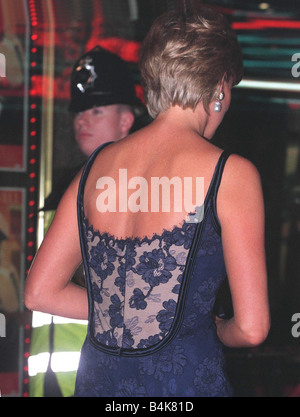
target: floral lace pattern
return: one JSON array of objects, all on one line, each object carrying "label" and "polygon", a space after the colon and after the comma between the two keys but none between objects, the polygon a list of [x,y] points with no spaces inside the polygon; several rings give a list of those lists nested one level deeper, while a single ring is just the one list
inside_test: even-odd
[{"label": "floral lace pattern", "polygon": [[182,227],[174,227],[172,231],[164,231],[160,237],[156,235],[149,239],[116,239],[112,236],[95,231],[85,218],[84,226],[87,242],[88,258],[94,308],[93,312],[94,322],[94,337],[99,343],[108,347],[131,349],[137,348],[144,349],[160,342],[169,332],[175,316],[186,261],[195,230],[195,224],[184,223]]}]

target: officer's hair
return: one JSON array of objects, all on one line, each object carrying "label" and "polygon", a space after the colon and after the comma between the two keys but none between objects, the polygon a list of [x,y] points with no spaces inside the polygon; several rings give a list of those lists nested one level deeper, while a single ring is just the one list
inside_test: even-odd
[{"label": "officer's hair", "polygon": [[202,6],[197,12],[186,14],[178,14],[174,12],[169,12],[156,19],[149,32],[143,42],[140,53],[140,69],[147,107],[150,115],[154,118],[161,112],[165,112],[172,106],[178,105],[184,109],[189,108],[194,109],[201,100],[208,113],[209,104],[215,99],[220,87],[224,74],[227,80],[232,77],[233,85],[238,84],[242,77],[242,59],[241,50],[238,44],[236,36],[227,20],[223,15]]}]

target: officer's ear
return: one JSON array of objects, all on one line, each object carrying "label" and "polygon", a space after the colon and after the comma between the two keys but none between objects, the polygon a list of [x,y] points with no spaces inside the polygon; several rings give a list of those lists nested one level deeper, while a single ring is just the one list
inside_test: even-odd
[{"label": "officer's ear", "polygon": [[121,112],[121,129],[123,133],[127,135],[129,132],[134,123],[135,119],[134,114],[128,109],[123,109]]}]

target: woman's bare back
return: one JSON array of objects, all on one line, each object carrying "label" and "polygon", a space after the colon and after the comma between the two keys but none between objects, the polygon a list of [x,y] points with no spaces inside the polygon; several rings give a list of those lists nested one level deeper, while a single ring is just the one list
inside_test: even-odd
[{"label": "woman's bare back", "polygon": [[[183,136],[177,131],[175,135],[162,132],[157,129],[144,129],[142,133],[137,133],[117,143],[109,145],[99,153],[91,169],[85,188],[85,214],[89,221],[96,229],[110,234],[117,238],[136,237],[152,237],[154,233],[161,234],[164,229],[169,230],[176,225],[181,225],[189,213],[187,201],[202,205],[207,192],[218,160],[222,150],[214,146],[194,132],[182,132]],[[164,183],[164,187],[158,187],[159,180]],[[193,188],[189,190],[190,183]]]}]

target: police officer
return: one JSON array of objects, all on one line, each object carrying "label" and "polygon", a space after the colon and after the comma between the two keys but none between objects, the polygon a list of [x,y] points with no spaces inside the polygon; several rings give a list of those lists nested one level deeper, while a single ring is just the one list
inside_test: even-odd
[{"label": "police officer", "polygon": [[134,83],[125,62],[115,55],[98,47],[97,47],[77,61],[72,74],[70,111],[76,112],[74,124],[76,140],[81,150],[85,155],[89,156],[97,147],[105,142],[115,141],[127,136],[134,122],[135,115],[142,107],[140,100],[136,97]]},{"label": "police officer", "polygon": [[[96,148],[106,142],[119,140],[126,136],[134,129],[138,127],[138,121],[143,124],[148,122],[147,115],[145,108],[141,101],[137,98],[133,78],[126,63],[118,56],[98,46],[77,60],[74,66],[71,77],[71,97],[69,109],[74,115],[74,127],[75,139],[80,150],[88,158]],[[72,179],[81,167],[74,169],[73,174],[63,182],[47,197],[44,209],[46,211],[56,209],[59,201]]]},{"label": "police officer", "polygon": [[[137,116],[141,116],[145,109],[141,101],[136,97],[134,82],[126,63],[119,57],[100,47],[96,47],[78,59],[74,66],[71,77],[71,97],[69,110],[74,113],[74,125],[75,139],[80,149],[86,157],[90,156],[97,147],[106,142],[119,140],[128,135],[133,126]],[[86,335],[86,324],[74,321],[68,321],[53,317],[44,317],[44,322],[38,322],[33,329],[29,364],[31,364],[30,381],[30,396],[36,397],[45,396],[72,396],[74,391],[76,372],[81,347]],[[71,179],[58,190],[54,190],[46,202],[44,210],[55,209]],[[81,280],[77,278],[77,283]]]}]

